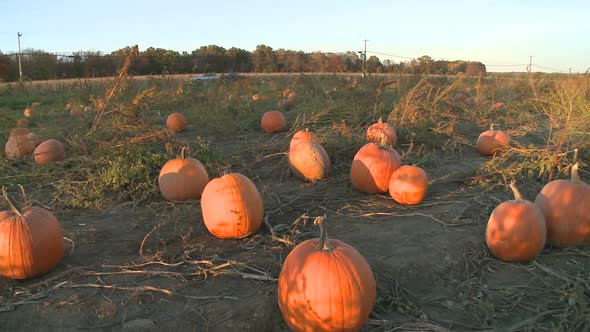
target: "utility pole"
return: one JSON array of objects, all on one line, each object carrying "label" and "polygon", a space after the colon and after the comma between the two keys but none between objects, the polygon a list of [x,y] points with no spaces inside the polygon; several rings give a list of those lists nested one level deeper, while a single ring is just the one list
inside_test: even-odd
[{"label": "utility pole", "polygon": [[364,52],[357,52],[360,53],[363,61],[363,70],[362,77],[364,78],[366,75],[366,70],[367,52],[367,41],[368,41],[365,36],[364,43]]},{"label": "utility pole", "polygon": [[22,82],[22,73],[21,56],[21,45],[20,41],[22,34],[23,33],[17,32],[18,40],[18,57],[19,75],[19,81]]},{"label": "utility pole", "polygon": [[528,69],[529,74],[533,73],[532,72],[532,60],[533,56],[530,56],[529,64]]}]

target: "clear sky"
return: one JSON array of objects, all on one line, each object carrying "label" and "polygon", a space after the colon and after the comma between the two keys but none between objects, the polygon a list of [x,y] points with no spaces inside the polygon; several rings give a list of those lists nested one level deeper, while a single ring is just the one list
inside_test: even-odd
[{"label": "clear sky", "polygon": [[[398,62],[406,59],[386,56],[390,54],[409,57],[428,55],[435,59],[483,61],[490,71],[524,71],[530,55],[534,55],[533,64],[564,71],[584,72],[590,65],[590,0],[513,0],[432,0],[380,1],[346,0],[250,1],[222,0],[214,1],[100,0],[96,1],[74,0],[2,0],[0,7],[0,50],[6,53],[17,50],[17,31],[23,32],[22,47],[40,49],[51,52],[68,52],[86,50],[109,52],[129,45],[138,44],[141,50],[151,46],[183,51],[191,51],[203,45],[214,44],[227,48],[234,46],[253,51],[258,44],[265,44],[272,47],[308,51],[361,51],[365,36],[369,41],[367,45],[368,55],[376,55],[382,60],[389,58]],[[512,67],[491,66],[498,64],[520,64]],[[535,66],[534,71],[552,71]]]}]

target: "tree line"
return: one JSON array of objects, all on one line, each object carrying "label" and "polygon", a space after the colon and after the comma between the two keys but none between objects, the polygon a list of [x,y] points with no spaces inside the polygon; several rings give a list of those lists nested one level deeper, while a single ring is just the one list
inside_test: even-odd
[{"label": "tree line", "polygon": [[[362,53],[350,52],[340,53],[306,52],[273,48],[266,45],[258,45],[253,52],[234,47],[227,49],[216,45],[200,46],[192,52],[179,52],[167,49],[150,47],[141,52],[134,60],[130,67],[129,73],[138,75],[201,73],[214,72],[254,72],[258,73],[273,72],[351,72],[423,74],[449,74],[486,75],[485,65],[479,62],[435,60],[426,55],[409,61],[396,63],[390,60],[381,61],[377,56],[372,55],[365,60]],[[23,78],[27,80],[40,80],[70,78],[106,77],[116,75],[126,55],[132,50],[129,46],[107,54],[97,51],[81,51],[66,55],[55,54],[35,49],[25,49],[21,54]],[[0,50],[0,81],[18,81],[19,75],[17,54],[3,54]]]}]

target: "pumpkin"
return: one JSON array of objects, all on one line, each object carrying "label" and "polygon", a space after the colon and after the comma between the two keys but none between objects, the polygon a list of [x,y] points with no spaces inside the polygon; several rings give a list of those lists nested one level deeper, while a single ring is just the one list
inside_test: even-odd
[{"label": "pumpkin", "polygon": [[368,142],[372,142],[379,143],[381,140],[382,132],[385,136],[386,140],[386,144],[391,145],[389,146],[394,146],[397,140],[397,134],[395,129],[391,126],[386,123],[382,123],[382,118],[380,117],[377,123],[375,123],[368,127],[367,131],[366,136]]},{"label": "pumpkin", "polygon": [[167,129],[173,132],[179,132],[185,129],[187,125],[187,122],[185,117],[181,113],[176,112],[172,113],[168,116],[166,122]]},{"label": "pumpkin", "polygon": [[53,269],[61,260],[64,254],[63,231],[58,221],[50,211],[37,207],[27,207],[20,209],[14,201],[7,194],[3,188],[3,194],[10,207],[10,211],[0,211],[0,249],[0,275],[13,279],[27,279],[42,275]]},{"label": "pumpkin", "polygon": [[80,109],[76,106],[72,108],[71,108],[69,112],[69,115],[72,117],[77,117],[81,116],[81,114]]},{"label": "pumpkin", "polygon": [[283,99],[277,102],[277,106],[279,109],[283,109],[288,110],[294,107],[295,105],[294,101],[291,99]]},{"label": "pumpkin", "polygon": [[546,243],[547,229],[544,216],[540,209],[533,203],[524,199],[519,191],[516,187],[513,180],[510,187],[514,194],[515,200],[503,202],[494,209],[488,221],[486,229],[486,243],[493,255],[503,261],[510,262],[525,262],[539,255]]},{"label": "pumpkin", "polygon": [[323,218],[319,217],[315,222],[320,228],[320,238],[306,240],[295,247],[288,255],[281,269],[278,284],[278,304],[285,321],[292,331],[357,331],[367,322],[375,302],[376,296],[376,283],[370,266],[361,254],[353,247],[337,239],[329,239],[323,223]]},{"label": "pumpkin", "polygon": [[37,164],[43,164],[56,161],[61,161],[65,159],[65,149],[63,145],[60,141],[53,139],[42,142],[33,152],[34,159]]},{"label": "pumpkin", "polygon": [[40,102],[36,102],[38,101],[34,102],[31,104],[32,109],[33,108],[37,108],[40,107],[41,103],[40,105]]},{"label": "pumpkin", "polygon": [[290,149],[292,149],[298,144],[304,141],[312,140],[316,139],[315,135],[306,128],[305,130],[300,130],[295,133],[292,138],[290,142]]},{"label": "pumpkin", "polygon": [[38,144],[38,137],[33,133],[24,128],[16,128],[12,130],[7,142],[5,146],[5,152],[8,159],[19,159],[24,156],[33,154],[35,148]]},{"label": "pumpkin", "polygon": [[70,103],[66,103],[64,110],[66,111],[70,111],[72,107],[72,104]]},{"label": "pumpkin", "polygon": [[260,98],[259,94],[255,94],[252,96],[252,100],[254,101],[258,101]]},{"label": "pumpkin", "polygon": [[281,132],[287,130],[287,123],[285,118],[281,112],[277,111],[269,111],[264,113],[261,119],[261,126],[264,132],[268,133],[272,133]]},{"label": "pumpkin", "polygon": [[165,199],[172,201],[177,201],[196,200],[200,198],[203,191],[209,180],[207,172],[204,166],[199,160],[192,158],[186,158],[185,151],[187,147],[182,147],[180,157],[167,161],[160,171],[158,181],[160,190]]},{"label": "pumpkin", "polygon": [[257,188],[251,180],[245,176],[239,173],[227,173],[220,177],[212,180],[206,185],[202,195],[201,204],[204,224],[210,233],[218,238],[225,239],[241,238],[246,237],[254,233],[261,227],[263,220],[263,202]]},{"label": "pumpkin", "polygon": [[502,102],[497,102],[492,105],[492,110],[497,110],[505,108],[505,104]]},{"label": "pumpkin", "polygon": [[397,202],[401,204],[414,205],[421,203],[426,194],[428,185],[428,179],[426,173],[422,168],[414,166],[404,165],[397,169],[392,175],[389,182],[389,192],[392,198]]},{"label": "pumpkin", "polygon": [[490,156],[496,153],[501,152],[509,147],[510,142],[510,138],[502,131],[494,130],[494,124],[490,124],[490,129],[480,134],[477,140],[476,145],[478,150],[481,155],[486,156]]},{"label": "pumpkin", "polygon": [[22,118],[18,120],[16,124],[17,127],[25,128],[29,127],[30,124],[28,119],[26,118]]},{"label": "pumpkin", "polygon": [[581,245],[590,243],[590,186],[580,180],[578,172],[578,162],[571,168],[571,180],[565,180],[561,179],[552,181],[545,185],[535,199],[535,204],[540,208],[544,215],[547,225],[547,239],[549,244],[560,247]]},{"label": "pumpkin", "polygon": [[381,144],[377,144],[372,142],[365,145],[355,154],[350,171],[350,176],[352,184],[355,188],[363,192],[372,194],[388,192],[389,186],[389,182],[393,172],[401,166],[401,160],[399,154],[391,147],[385,143],[385,135],[383,135]]},{"label": "pumpkin", "polygon": [[97,97],[95,104],[96,102],[96,108],[99,110],[103,110],[105,107],[106,103],[104,98],[100,97],[98,99]]},{"label": "pumpkin", "polygon": [[282,94],[282,96],[287,98],[288,99],[294,99],[296,96],[296,92],[290,89],[285,89]]},{"label": "pumpkin", "polygon": [[330,160],[327,153],[321,144],[311,139],[302,140],[295,144],[288,152],[288,161],[289,167],[295,176],[300,179],[307,181],[315,181],[321,179],[326,178],[329,172],[331,165]]},{"label": "pumpkin", "polygon": [[33,111],[31,108],[26,108],[24,111],[24,116],[27,117],[27,118],[32,116],[34,112]]}]

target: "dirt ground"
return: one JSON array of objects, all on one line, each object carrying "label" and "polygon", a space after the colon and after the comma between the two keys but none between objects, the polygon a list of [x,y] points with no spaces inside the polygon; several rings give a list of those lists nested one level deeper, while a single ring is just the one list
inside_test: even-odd
[{"label": "dirt ground", "polygon": [[[563,311],[571,317],[590,296],[582,286],[590,281],[575,279],[575,275],[590,269],[590,248],[558,249],[546,247],[540,258],[529,264],[505,264],[491,257],[484,243],[485,225],[492,210],[500,202],[511,198],[509,191],[501,186],[487,193],[471,183],[484,159],[471,146],[464,146],[460,157],[441,156],[438,166],[427,170],[432,182],[426,200],[417,207],[399,206],[388,195],[365,195],[351,188],[348,173],[354,149],[335,162],[329,180],[305,184],[289,174],[284,152],[288,147],[289,134],[248,133],[232,139],[219,139],[213,143],[222,153],[234,170],[249,176],[262,192],[269,224],[276,234],[274,238],[266,224],[253,236],[239,240],[218,240],[208,233],[202,222],[199,202],[173,203],[153,200],[136,205],[131,202],[100,212],[54,210],[69,241],[63,261],[50,274],[28,281],[0,280],[0,331],[65,331],[69,330],[128,331],[287,331],[277,304],[277,281],[282,262],[295,244],[319,234],[311,222],[315,216],[326,214],[329,235],[357,248],[373,269],[378,288],[376,305],[364,331],[413,331],[546,330],[558,328]],[[584,317],[578,317],[582,322],[578,331],[587,331],[590,325]],[[193,129],[181,134],[184,139],[192,139],[197,133]],[[532,200],[534,193],[525,192],[525,196]],[[396,148],[401,152],[409,147],[403,145]],[[264,151],[263,157],[254,151]]]}]

